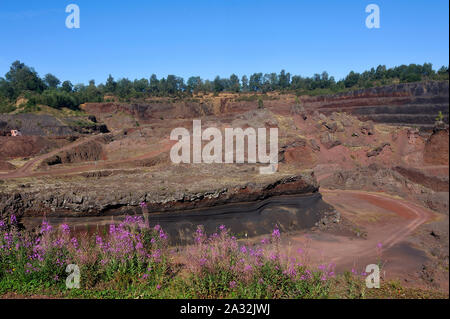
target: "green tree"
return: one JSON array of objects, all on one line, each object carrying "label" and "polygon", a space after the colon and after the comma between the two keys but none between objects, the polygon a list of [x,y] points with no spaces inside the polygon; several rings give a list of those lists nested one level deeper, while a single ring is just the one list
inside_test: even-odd
[{"label": "green tree", "polygon": [[263,74],[261,73],[255,73],[250,76],[249,85],[249,90],[252,91],[256,92],[262,90],[262,80]]},{"label": "green tree", "polygon": [[215,78],[213,83],[214,85],[214,92],[222,92],[224,89],[224,85],[222,80],[219,76],[215,76],[217,77]]},{"label": "green tree", "polygon": [[278,78],[279,83],[279,87],[282,89],[285,89],[289,87],[290,83],[290,73],[286,73],[285,70],[281,70],[281,71]]},{"label": "green tree", "polygon": [[12,62],[12,64],[8,73],[6,73],[5,78],[10,84],[12,89],[12,98],[16,98],[24,91],[34,91],[40,93],[45,89],[45,84],[34,69],[27,66],[19,61]]},{"label": "green tree", "polygon": [[61,82],[57,77],[49,73],[44,76],[44,82],[48,87],[48,88],[52,89],[56,89]]},{"label": "green tree", "polygon": [[150,88],[150,92],[153,94],[157,94],[159,89],[159,80],[158,80],[156,75],[154,74],[152,74],[150,78],[150,84],[149,82]]},{"label": "green tree", "polygon": [[196,93],[200,90],[202,85],[202,81],[200,77],[198,76],[193,76],[189,78],[187,82],[187,89],[189,93]]},{"label": "green tree", "polygon": [[61,88],[64,91],[68,93],[71,93],[73,89],[73,86],[71,82],[67,80],[63,82]]},{"label": "green tree", "polygon": [[233,92],[239,92],[240,90],[240,84],[238,76],[234,74],[233,73],[230,77],[229,81],[230,83],[230,90]]},{"label": "green tree", "polygon": [[248,79],[246,75],[243,75],[241,79],[242,87],[242,91],[247,92],[249,88],[249,84],[247,83],[249,83]]},{"label": "green tree", "polygon": [[344,81],[345,85],[347,88],[355,86],[357,84],[360,77],[360,74],[353,71],[351,71],[347,76]]},{"label": "green tree", "polygon": [[106,93],[115,93],[117,85],[117,83],[115,82],[113,77],[112,77],[110,73],[105,84],[105,89]]}]

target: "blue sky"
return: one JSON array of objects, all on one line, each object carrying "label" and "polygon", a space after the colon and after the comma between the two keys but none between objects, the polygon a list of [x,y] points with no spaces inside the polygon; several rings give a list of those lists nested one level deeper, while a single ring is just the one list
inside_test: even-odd
[{"label": "blue sky", "polygon": [[[103,83],[110,73],[116,78],[149,78],[153,72],[160,77],[174,74],[187,78],[192,75],[213,79],[216,75],[227,76],[234,73],[240,76],[257,72],[279,72],[282,68],[294,74],[308,76],[325,71],[339,79],[352,70],[360,72],[380,64],[391,66],[403,64],[431,62],[435,68],[449,63],[449,4],[447,0],[280,0],[138,0],[134,1],[60,0],[22,1],[0,0],[0,76],[4,76],[13,61],[19,60],[36,69],[40,75],[52,73],[62,80],[70,80],[74,83],[87,83],[91,78]],[[71,3],[78,4],[81,12],[81,29],[66,29],[65,22],[67,15],[64,8]],[[380,6],[381,29],[368,29],[365,25],[366,15],[365,8],[370,2]]]}]

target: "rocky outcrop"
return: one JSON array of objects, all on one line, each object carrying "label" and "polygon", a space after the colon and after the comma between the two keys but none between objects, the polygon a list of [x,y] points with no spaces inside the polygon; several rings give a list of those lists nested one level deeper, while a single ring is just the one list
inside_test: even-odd
[{"label": "rocky outcrop", "polygon": [[369,157],[376,156],[380,154],[386,146],[391,146],[389,145],[391,144],[386,142],[381,145],[377,147],[366,153],[366,156]]},{"label": "rocky outcrop", "polygon": [[44,136],[66,136],[75,135],[75,132],[67,125],[57,118],[50,115],[39,115],[29,113],[31,114],[17,114],[13,115],[5,114],[0,114],[0,130],[4,130],[17,129],[21,131],[23,135]]},{"label": "rocky outcrop", "polygon": [[394,168],[387,168],[373,165],[352,170],[340,170],[321,180],[320,185],[327,188],[334,189],[364,190],[369,191],[384,192],[421,202],[424,206],[442,213],[448,214],[449,204],[448,181],[448,177],[438,177],[430,176],[416,169],[412,169],[398,166]]},{"label": "rocky outcrop", "polygon": [[406,178],[415,183],[424,186],[437,192],[449,192],[449,180],[448,176],[437,176],[429,175],[422,171],[418,169],[404,167],[400,166],[395,166],[394,170],[399,173]]},{"label": "rocky outcrop", "polygon": [[2,215],[15,214],[22,216],[41,216],[45,213],[49,216],[101,216],[140,212],[139,203],[146,202],[150,212],[164,212],[215,206],[233,203],[256,201],[279,195],[310,194],[318,192],[318,184],[312,172],[306,172],[299,175],[283,177],[269,183],[250,183],[205,191],[200,192],[178,191],[170,193],[164,193],[156,191],[133,191],[129,188],[119,187],[106,191],[102,188],[88,187],[75,189],[69,185],[65,187],[50,186],[40,187],[32,187],[28,185],[23,185],[13,191],[0,190],[0,211]]},{"label": "rocky outcrop", "polygon": [[58,164],[62,164],[79,163],[89,161],[96,161],[101,159],[103,152],[103,148],[102,144],[96,141],[89,141],[67,151],[64,151],[49,158],[45,160],[41,163],[41,167],[50,166]]},{"label": "rocky outcrop", "polygon": [[431,165],[449,165],[449,128],[446,129],[435,129],[432,134],[428,139],[425,146],[424,155],[424,163]]}]

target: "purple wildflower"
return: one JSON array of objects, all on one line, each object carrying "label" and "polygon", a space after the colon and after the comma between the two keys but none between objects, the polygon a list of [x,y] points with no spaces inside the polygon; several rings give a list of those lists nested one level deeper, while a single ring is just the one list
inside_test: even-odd
[{"label": "purple wildflower", "polygon": [[43,221],[41,227],[41,231],[39,232],[43,233],[50,232],[53,228],[47,221]]},{"label": "purple wildflower", "polygon": [[279,227],[275,227],[272,233],[272,237],[278,239],[280,238],[280,232],[278,228]]},{"label": "purple wildflower", "polygon": [[61,226],[60,226],[64,234],[69,234],[70,232],[70,227],[66,224],[61,224]]},{"label": "purple wildflower", "polygon": [[148,205],[144,202],[142,202],[139,204],[141,208],[146,208],[147,206]]}]

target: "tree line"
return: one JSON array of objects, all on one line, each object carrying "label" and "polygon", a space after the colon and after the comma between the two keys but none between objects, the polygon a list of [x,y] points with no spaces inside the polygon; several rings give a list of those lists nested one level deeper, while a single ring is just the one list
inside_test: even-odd
[{"label": "tree line", "polygon": [[152,96],[165,97],[187,97],[197,93],[244,92],[266,93],[274,91],[293,92],[298,95],[305,94],[330,94],[353,89],[367,88],[395,83],[404,83],[431,80],[449,80],[449,66],[442,66],[439,70],[434,70],[431,63],[402,65],[390,68],[382,65],[360,73],[352,71],[342,79],[337,81],[325,71],[310,77],[304,77],[297,75],[292,75],[284,70],[279,73],[255,73],[249,76],[244,75],[240,78],[234,73],[228,78],[216,77],[212,80],[204,79],[198,76],[189,77],[186,82],[181,76],[169,75],[160,79],[154,74],[147,78],[131,80],[124,78],[115,80],[110,74],[105,83],[96,84],[94,80],[89,81],[88,85],[82,84],[73,84],[68,80],[62,81],[52,74],[46,74],[42,79],[34,69],[18,61],[14,61],[4,77],[0,77],[0,111],[4,112],[12,110],[17,99],[21,97],[27,98],[27,106],[42,104],[57,108],[65,107],[76,108],[81,104],[87,102],[103,102],[105,96],[112,95],[126,101]]}]

